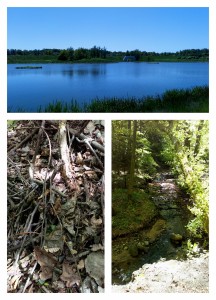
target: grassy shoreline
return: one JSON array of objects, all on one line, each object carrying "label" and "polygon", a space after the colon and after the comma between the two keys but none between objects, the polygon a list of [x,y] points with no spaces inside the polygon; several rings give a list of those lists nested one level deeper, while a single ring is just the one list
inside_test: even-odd
[{"label": "grassy shoreline", "polygon": [[[161,95],[155,96],[148,96],[140,98],[116,98],[118,97],[110,98],[98,99],[93,99],[90,104],[84,103],[84,105],[80,105],[76,100],[72,100],[71,102],[67,102],[58,100],[51,103],[44,107],[40,106],[37,110],[37,112],[52,112],[56,113],[61,112],[71,112],[75,113],[84,112],[103,112],[107,113],[136,112],[159,112],[157,113],[166,112],[200,112],[209,113],[209,86],[204,86],[202,87],[198,86],[190,89],[175,89],[167,91]],[[27,112],[21,107],[15,111],[18,112]],[[11,108],[8,112],[14,112]]]},{"label": "grassy shoreline", "polygon": [[[101,58],[97,58],[85,59],[70,61],[64,61],[58,60],[56,56],[45,56],[38,58],[40,57],[34,56],[23,56],[15,55],[13,56],[9,56],[7,60],[8,65],[9,64],[22,64],[29,63],[27,64],[36,63],[45,63],[43,64],[52,63],[65,63],[69,64],[82,63],[108,63],[123,62],[123,61],[122,57],[110,57],[105,59]],[[174,56],[163,56],[158,57],[154,56],[156,57],[148,57],[141,59],[143,60],[136,61],[136,63],[142,62],[146,62],[150,63],[155,62],[161,63],[159,62],[208,62],[208,59],[204,60],[205,59],[186,59],[182,58],[180,59]]]}]

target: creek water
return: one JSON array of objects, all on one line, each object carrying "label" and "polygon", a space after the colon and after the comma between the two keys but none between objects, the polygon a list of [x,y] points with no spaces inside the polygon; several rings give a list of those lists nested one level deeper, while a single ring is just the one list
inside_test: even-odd
[{"label": "creek water", "polygon": [[[159,210],[158,219],[164,220],[166,224],[164,231],[160,235],[152,244],[149,244],[148,252],[143,253],[123,264],[115,265],[113,267],[113,277],[112,275],[113,284],[122,284],[130,281],[132,273],[146,263],[154,263],[161,259],[185,259],[185,252],[181,245],[176,245],[171,242],[170,236],[172,233],[179,234],[185,237],[186,233],[186,229],[185,227],[189,221],[190,215],[184,203],[188,201],[178,188],[173,177],[168,173],[162,173],[148,186],[151,194],[151,199]],[[138,232],[133,235],[133,237],[128,237],[129,240],[133,239],[134,243],[143,239],[143,235]],[[119,238],[112,243],[116,247],[127,240],[127,236],[123,238]]]}]

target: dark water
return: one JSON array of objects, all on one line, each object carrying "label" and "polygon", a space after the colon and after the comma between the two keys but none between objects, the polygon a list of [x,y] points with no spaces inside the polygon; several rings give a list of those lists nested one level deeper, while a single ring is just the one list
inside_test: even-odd
[{"label": "dark water", "polygon": [[[190,216],[189,212],[184,204],[185,200],[178,189],[175,183],[175,179],[171,178],[169,173],[165,173],[159,175],[152,185],[151,189],[155,189],[155,192],[153,193],[152,200],[161,213],[159,218],[163,218],[166,222],[166,228],[157,241],[150,246],[148,253],[142,254],[137,257],[127,265],[122,266],[113,270],[113,274],[112,278],[113,284],[123,284],[131,280],[131,276],[134,271],[137,270],[145,264],[151,264],[161,259],[182,259],[186,258],[184,248],[182,245],[177,246],[172,243],[170,239],[170,233],[178,233],[185,237],[186,233],[186,226],[189,220]],[[137,237],[139,237],[139,233],[137,233]]]},{"label": "dark water", "polygon": [[[25,66],[25,64],[8,64],[8,109],[13,111],[18,108],[22,108],[29,111],[36,111],[40,105],[44,106],[56,100],[61,100],[67,102],[76,99],[79,104],[88,103],[94,98],[115,97],[140,97],[150,95],[158,95],[169,89],[180,88],[190,88],[196,86],[208,85],[209,81],[209,63],[161,63],[157,64],[132,62],[128,63],[119,62],[121,63],[77,64],[39,64],[36,66],[42,66],[42,69],[16,69],[17,66]],[[33,66],[35,64],[26,64]]]}]

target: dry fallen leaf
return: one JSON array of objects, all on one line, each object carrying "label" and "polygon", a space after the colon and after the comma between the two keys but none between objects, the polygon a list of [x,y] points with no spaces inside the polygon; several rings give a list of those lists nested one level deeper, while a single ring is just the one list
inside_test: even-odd
[{"label": "dry fallen leaf", "polygon": [[49,267],[45,266],[43,267],[41,267],[41,272],[39,276],[41,280],[46,281],[48,279],[52,278],[52,271],[53,269]]},{"label": "dry fallen leaf", "polygon": [[33,293],[34,291],[34,286],[35,285],[31,284],[27,292],[29,293]]},{"label": "dry fallen leaf", "polygon": [[78,152],[77,155],[76,160],[76,164],[79,164],[77,165],[81,164],[82,166],[83,162],[83,158],[80,152]]},{"label": "dry fallen leaf", "polygon": [[64,261],[63,264],[63,272],[61,276],[60,275],[61,280],[66,281],[66,287],[67,287],[71,288],[74,284],[78,284],[76,285],[79,286],[81,281],[80,276],[76,273],[74,272],[73,267],[68,263],[70,262]]},{"label": "dry fallen leaf", "polygon": [[37,245],[34,249],[35,257],[37,261],[41,267],[45,267],[54,268],[54,267],[57,263],[56,259],[50,254],[46,252],[46,251],[42,249],[38,246]]},{"label": "dry fallen leaf", "polygon": [[93,244],[91,249],[94,253],[95,252],[99,250],[104,250],[104,247],[100,244]]},{"label": "dry fallen leaf", "polygon": [[35,257],[41,268],[40,279],[44,281],[45,281],[48,279],[52,278],[52,274],[54,266],[58,263],[57,262],[52,255],[48,253],[44,250],[37,246],[34,249]]},{"label": "dry fallen leaf", "polygon": [[53,206],[53,214],[55,215],[59,215],[61,212],[61,198],[59,197],[55,200],[55,204]]},{"label": "dry fallen leaf", "polygon": [[85,260],[85,264],[86,272],[93,278],[94,278],[98,285],[102,287],[104,286],[104,256],[103,252],[99,251],[97,252],[93,252],[89,254]]},{"label": "dry fallen leaf", "polygon": [[84,268],[85,264],[84,260],[82,258],[77,265],[77,268],[80,270]]},{"label": "dry fallen leaf", "polygon": [[103,221],[101,217],[100,216],[97,220],[95,217],[96,216],[92,216],[91,220],[91,224],[94,226],[100,226],[101,225]]}]

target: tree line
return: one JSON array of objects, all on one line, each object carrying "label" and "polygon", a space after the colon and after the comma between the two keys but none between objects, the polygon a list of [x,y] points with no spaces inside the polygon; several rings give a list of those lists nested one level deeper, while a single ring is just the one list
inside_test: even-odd
[{"label": "tree line", "polygon": [[147,61],[154,60],[154,58],[165,58],[172,57],[178,59],[186,59],[188,60],[193,59],[200,60],[200,59],[204,60],[208,60],[209,56],[209,49],[206,48],[202,49],[188,49],[175,52],[161,52],[163,53],[153,52],[141,51],[137,49],[130,51],[109,51],[104,47],[93,46],[93,47],[89,49],[82,47],[75,49],[71,47],[66,49],[44,49],[40,50],[36,49],[32,50],[8,49],[6,54],[9,56],[34,56],[38,57],[45,56],[52,56],[56,57],[59,61],[73,61],[85,59],[100,58],[100,59],[115,58],[121,58],[125,56],[134,56],[136,61]]}]

